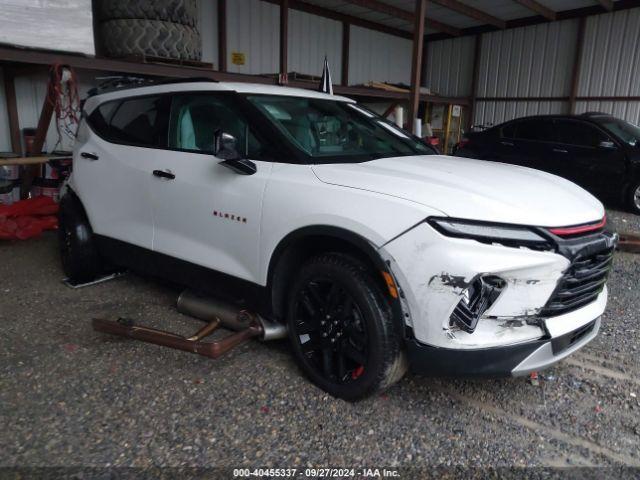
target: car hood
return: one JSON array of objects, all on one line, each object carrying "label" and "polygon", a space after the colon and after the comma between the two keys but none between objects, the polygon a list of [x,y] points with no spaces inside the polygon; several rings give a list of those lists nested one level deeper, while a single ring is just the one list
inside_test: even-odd
[{"label": "car hood", "polygon": [[592,222],[602,219],[604,212],[602,204],[590,194],[576,185],[562,178],[533,169],[500,163],[446,156],[410,156],[380,159],[362,163],[313,165],[313,171],[319,180],[326,183],[364,190],[397,197],[436,209],[452,217],[516,224],[549,227],[566,226]]}]

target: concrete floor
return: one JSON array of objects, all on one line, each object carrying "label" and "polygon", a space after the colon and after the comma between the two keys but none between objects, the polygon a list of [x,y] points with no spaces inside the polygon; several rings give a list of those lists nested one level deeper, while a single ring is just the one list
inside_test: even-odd
[{"label": "concrete floor", "polygon": [[[176,291],[150,280],[131,275],[94,287],[74,291],[62,285],[55,235],[49,234],[31,241],[0,244],[0,462],[0,466],[275,466],[444,466],[493,467],[516,466],[640,466],[640,358],[638,349],[640,310],[640,255],[617,254],[610,282],[610,302],[599,337],[586,348],[541,375],[540,386],[533,386],[527,379],[473,380],[430,379],[410,375],[382,395],[355,404],[333,399],[306,381],[300,374],[284,343],[248,343],[219,361],[93,332],[89,319],[101,316],[128,316],[155,326],[187,334],[202,324],[175,312]],[[621,230],[640,230],[638,217],[611,212],[610,217]]]}]

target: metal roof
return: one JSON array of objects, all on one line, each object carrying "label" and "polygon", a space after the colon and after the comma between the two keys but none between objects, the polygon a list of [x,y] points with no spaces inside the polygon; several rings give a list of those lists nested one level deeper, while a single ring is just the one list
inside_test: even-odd
[{"label": "metal roof", "polygon": [[[537,4],[557,14],[566,14],[573,10],[586,9],[592,9],[591,13],[606,12],[608,0],[453,0],[428,0],[426,18],[462,30],[485,26],[489,23],[471,13],[460,12],[466,7],[482,12],[503,22],[512,22],[539,16],[541,14],[525,4]],[[399,18],[391,14],[380,11],[386,6],[391,6],[412,14],[415,7],[415,0],[299,0],[299,3],[305,3],[389,27],[408,32],[413,31],[413,22],[405,18]],[[441,33],[437,28],[433,28],[427,24],[425,31],[426,35]],[[460,8],[451,8],[451,3],[458,4]],[[620,0],[613,0],[613,5]],[[622,3],[630,3],[626,0]]]}]

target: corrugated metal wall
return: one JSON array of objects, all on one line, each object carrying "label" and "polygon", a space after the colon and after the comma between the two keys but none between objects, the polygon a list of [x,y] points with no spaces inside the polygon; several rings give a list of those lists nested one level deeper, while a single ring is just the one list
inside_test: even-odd
[{"label": "corrugated metal wall", "polygon": [[[227,2],[227,70],[231,72],[251,74],[278,73],[279,69],[279,6],[258,0],[235,0]],[[245,58],[245,65],[240,65],[233,64],[232,59],[233,52],[243,53]]]},{"label": "corrugated metal wall", "polygon": [[412,45],[410,40],[355,26],[352,26],[350,34],[349,69],[349,84],[358,84],[372,80],[382,82],[386,81],[396,83],[410,84]]},{"label": "corrugated metal wall", "polygon": [[484,34],[482,38],[481,58],[479,74],[477,96],[482,97],[535,97],[568,96],[571,88],[571,75],[576,46],[578,24],[576,19]]},{"label": "corrugated metal wall", "polygon": [[436,93],[448,96],[471,96],[475,41],[475,37],[468,36],[447,40],[427,43],[425,69],[422,84],[431,89],[432,93]]},{"label": "corrugated metal wall", "polygon": [[202,43],[202,61],[212,63],[216,69],[219,67],[218,50],[218,0],[201,0],[199,3],[199,20],[198,24]]},{"label": "corrugated metal wall", "polygon": [[578,91],[578,96],[640,96],[640,9],[633,9],[588,18],[585,33],[585,41],[582,55],[581,74]]},{"label": "corrugated metal wall", "polygon": [[[478,78],[477,97],[569,97],[571,86],[571,78],[577,43],[578,20],[564,21],[490,33],[482,35],[481,55]],[[568,113],[568,102],[562,101],[487,101],[479,100],[474,114],[473,125],[492,125],[523,116],[541,114]]]},{"label": "corrugated metal wall", "polygon": [[593,112],[602,112],[609,113],[615,116],[626,120],[637,125],[640,125],[640,101],[600,101],[578,101],[576,104],[576,113]]},{"label": "corrugated metal wall", "polygon": [[312,75],[321,75],[323,67],[325,54],[329,63],[334,83],[339,83],[341,74],[342,38],[342,24],[336,21],[294,10],[289,10],[288,48],[288,71]]},{"label": "corrugated metal wall", "polygon": [[4,76],[2,68],[0,68],[0,152],[5,151],[11,151],[10,135],[8,114],[4,90]]},{"label": "corrugated metal wall", "polygon": [[[633,9],[588,18],[586,23],[585,42],[582,56],[581,73],[578,89],[578,96],[586,97],[603,96],[629,96],[640,97],[640,9]],[[640,101],[601,101],[579,101],[576,105],[576,114],[588,111],[597,111],[609,113],[637,124],[640,123]]]},{"label": "corrugated metal wall", "polygon": [[478,102],[474,114],[473,125],[493,126],[515,118],[532,115],[547,114],[561,114],[568,113],[568,102],[560,101],[532,101],[528,102],[520,101],[493,101],[489,102]]}]

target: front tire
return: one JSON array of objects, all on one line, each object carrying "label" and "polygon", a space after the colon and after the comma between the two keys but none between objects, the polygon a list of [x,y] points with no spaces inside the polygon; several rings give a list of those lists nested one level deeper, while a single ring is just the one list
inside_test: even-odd
[{"label": "front tire", "polygon": [[640,215],[640,180],[637,179],[631,183],[627,192],[627,196],[626,200],[627,206],[631,212]]},{"label": "front tire", "polygon": [[75,284],[89,282],[99,277],[103,270],[101,261],[96,247],[92,229],[79,200],[72,193],[66,193],[60,201],[58,234],[61,259],[64,272],[70,282]]},{"label": "front tire", "polygon": [[337,253],[328,253],[313,258],[304,265],[293,283],[287,311],[288,331],[295,355],[302,369],[311,381],[331,395],[352,401],[366,397],[386,388],[399,380],[406,371],[406,360],[402,347],[401,337],[394,324],[392,311],[378,283],[364,266],[352,257]]}]

